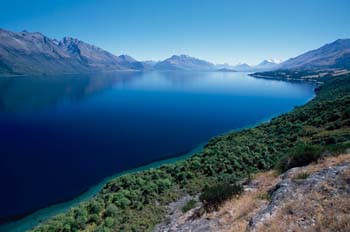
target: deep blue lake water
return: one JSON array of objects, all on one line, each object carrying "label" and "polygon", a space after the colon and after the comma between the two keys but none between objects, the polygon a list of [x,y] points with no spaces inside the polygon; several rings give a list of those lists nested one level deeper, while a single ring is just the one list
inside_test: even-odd
[{"label": "deep blue lake water", "polygon": [[244,73],[196,72],[150,72],[146,73],[116,73],[74,76],[5,78],[0,78],[0,179],[1,183],[0,200],[0,218],[27,213],[59,201],[67,200],[81,193],[107,176],[171,155],[180,154],[193,148],[214,136],[228,131],[257,123],[290,110],[295,106],[303,104],[313,96],[314,85],[306,83],[294,83],[253,78]]}]

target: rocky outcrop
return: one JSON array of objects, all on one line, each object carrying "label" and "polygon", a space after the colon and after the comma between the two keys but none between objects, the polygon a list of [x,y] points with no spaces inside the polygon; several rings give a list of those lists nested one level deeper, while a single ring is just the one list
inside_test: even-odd
[{"label": "rocky outcrop", "polygon": [[180,212],[182,207],[191,197],[189,196],[169,205],[169,213],[166,222],[158,225],[155,231],[180,232],[214,231],[216,232],[243,231],[311,231],[350,231],[350,155],[342,155],[335,157],[330,157],[305,167],[294,168],[279,176],[273,171],[258,174],[250,181],[244,185],[245,189],[244,195],[226,202],[217,212],[202,214],[198,217],[194,217],[202,205],[199,204],[193,209],[185,213]]},{"label": "rocky outcrop", "polygon": [[[350,163],[346,162],[338,165],[323,169],[314,173],[307,177],[308,173],[302,173],[303,168],[296,168],[292,169],[282,176],[282,181],[276,186],[271,195],[271,201],[264,210],[261,211],[252,218],[248,227],[248,231],[258,231],[272,227],[285,228],[297,228],[303,231],[310,231],[316,227],[319,222],[318,212],[325,200],[331,202],[337,198],[350,199],[350,185],[346,182],[350,180],[350,176],[345,177],[350,170]],[[282,227],[276,225],[278,218],[286,218],[280,222],[285,223]],[[307,179],[300,179],[304,176]]]}]

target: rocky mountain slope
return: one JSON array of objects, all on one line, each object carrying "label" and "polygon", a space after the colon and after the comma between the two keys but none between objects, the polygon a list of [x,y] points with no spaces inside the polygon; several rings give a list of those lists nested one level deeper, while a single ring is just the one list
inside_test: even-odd
[{"label": "rocky mountain slope", "polygon": [[65,74],[72,74],[122,70],[169,70],[202,71],[214,71],[222,69],[226,69],[238,71],[257,72],[276,70],[311,70],[333,68],[341,69],[350,68],[350,39],[339,39],[318,49],[310,51],[297,57],[293,58],[281,63],[277,60],[265,60],[255,66],[251,66],[247,64],[240,64],[236,65],[222,64],[215,65],[207,61],[184,55],[175,55],[169,58],[159,62],[140,62],[127,55],[116,56],[102,49],[74,38],[66,37],[59,41],[55,39],[51,39],[40,33],[23,31],[21,32],[13,32],[0,29],[0,75],[42,75]]},{"label": "rocky mountain slope", "polygon": [[32,33],[27,31],[17,32],[13,32],[0,29],[0,75],[40,75],[63,74],[84,73],[102,71],[127,70],[137,69],[144,66],[142,63],[135,60],[126,59],[126,57],[118,57],[102,49],[74,38],[66,37],[59,41],[54,39],[49,38],[42,34],[37,32]]},{"label": "rocky mountain slope", "polygon": [[187,196],[169,205],[167,220],[156,227],[155,232],[191,232],[214,231],[218,232],[261,231],[350,231],[350,184],[350,154],[323,159],[304,167],[294,168],[281,175],[277,175],[274,171],[265,172],[256,174],[254,178],[244,183],[244,193],[239,197],[235,197],[225,202],[218,211],[203,214],[199,217],[194,216],[202,208],[201,204],[182,214],[181,209],[191,197]]},{"label": "rocky mountain slope", "polygon": [[282,63],[278,68],[281,69],[293,69],[306,70],[324,68],[350,68],[350,39],[339,39],[331,43],[325,45],[319,48],[305,53],[299,56],[290,59]]}]

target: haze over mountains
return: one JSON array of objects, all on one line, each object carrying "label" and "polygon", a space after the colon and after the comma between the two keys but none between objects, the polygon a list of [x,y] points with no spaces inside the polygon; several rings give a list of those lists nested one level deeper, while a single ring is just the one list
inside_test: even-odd
[{"label": "haze over mountains", "polygon": [[0,73],[5,74],[26,74],[30,75],[43,74],[59,74],[82,73],[101,71],[128,70],[132,69],[136,66],[142,66],[139,62],[127,60],[123,57],[119,57],[97,47],[69,37],[66,37],[59,41],[54,39],[49,38],[40,33],[32,33],[24,31],[19,33],[2,30],[0,30]]},{"label": "haze over mountains", "polygon": [[281,69],[295,69],[299,70],[308,69],[333,68],[350,68],[350,39],[340,39],[324,46],[283,62],[279,60],[265,60],[254,67],[244,63],[236,65],[224,64],[216,64],[186,55],[174,55],[169,58],[159,62],[151,61],[140,62],[127,55],[116,56],[107,51],[74,38],[66,37],[61,40],[51,39],[40,33],[36,32],[32,33],[27,31],[15,32],[0,29],[0,75],[42,75],[65,74],[73,74],[97,72],[124,71],[168,70],[169,71],[179,70],[186,71],[233,71],[256,72],[267,71]]},{"label": "haze over mountains", "polygon": [[157,63],[154,67],[155,69],[162,70],[193,70],[198,71],[202,70],[205,71],[214,70],[216,66],[212,63],[202,60],[185,55],[173,55],[173,56],[163,61]]},{"label": "haze over mountains", "polygon": [[325,45],[319,48],[305,53],[299,56],[290,59],[282,63],[278,68],[283,69],[298,69],[303,70],[308,69],[331,68],[350,68],[350,39],[339,39],[331,43]]}]

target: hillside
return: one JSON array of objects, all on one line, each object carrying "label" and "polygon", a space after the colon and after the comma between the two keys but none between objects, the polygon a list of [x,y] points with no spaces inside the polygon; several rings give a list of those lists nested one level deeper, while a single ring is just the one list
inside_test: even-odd
[{"label": "hillside", "polygon": [[[157,224],[163,221],[167,213],[167,205],[187,195],[196,196],[202,192],[205,196],[200,197],[205,203],[209,199],[208,209],[215,208],[217,202],[227,198],[227,194],[221,195],[223,193],[234,193],[240,191],[240,187],[232,184],[259,171],[274,168],[277,163],[282,171],[300,165],[304,165],[315,160],[323,154],[337,154],[343,152],[350,147],[350,75],[326,79],[324,84],[316,89],[317,96],[304,106],[295,108],[292,112],[277,117],[268,122],[253,128],[227,134],[214,138],[208,142],[203,151],[186,160],[145,171],[124,175],[109,182],[94,198],[67,212],[39,225],[34,231],[60,231],[64,230],[91,231],[152,231]],[[219,198],[209,198],[213,194],[219,194]]]},{"label": "hillside", "polygon": [[0,75],[47,75],[70,74],[76,74],[103,71],[130,70],[142,67],[142,63],[122,57],[116,56],[102,49],[74,38],[66,37],[59,41],[58,40],[49,38],[42,34],[37,32],[29,32],[25,31],[19,32],[13,32],[0,29]]},{"label": "hillside", "polygon": [[271,70],[256,70],[256,73],[250,75],[259,78],[273,79],[296,80],[319,81],[320,78],[331,76],[341,76],[350,73],[350,39],[339,39],[317,49],[310,51],[281,63]]},{"label": "hillside", "polygon": [[275,171],[270,171],[258,173],[243,182],[244,191],[240,196],[231,198],[222,203],[217,211],[205,213],[199,216],[195,216],[201,211],[203,205],[199,203],[185,213],[182,209],[191,198],[186,197],[170,206],[166,222],[157,226],[155,232],[197,232],[208,231],[223,232],[282,231],[350,231],[349,219],[350,205],[350,191],[348,183],[350,179],[350,153],[333,157],[325,157],[307,166],[294,168],[280,175]]},{"label": "hillside", "polygon": [[292,58],[280,64],[279,69],[290,69],[307,70],[331,68],[350,68],[350,39],[339,39],[331,43],[325,45],[319,48],[305,53],[294,58]]}]

